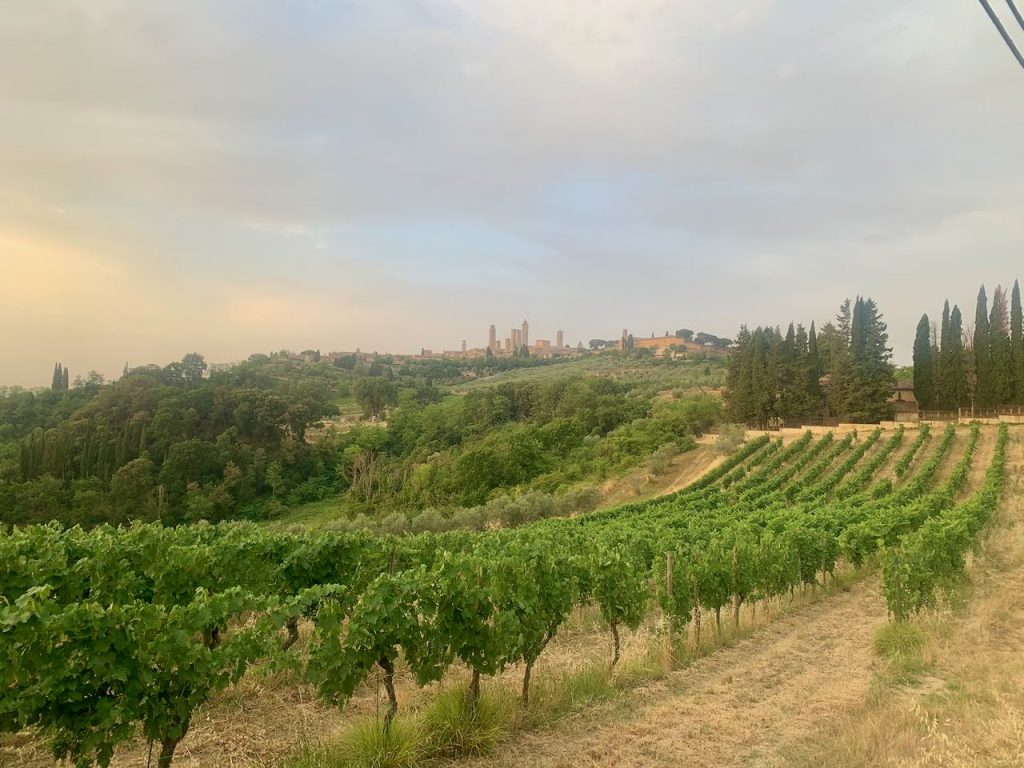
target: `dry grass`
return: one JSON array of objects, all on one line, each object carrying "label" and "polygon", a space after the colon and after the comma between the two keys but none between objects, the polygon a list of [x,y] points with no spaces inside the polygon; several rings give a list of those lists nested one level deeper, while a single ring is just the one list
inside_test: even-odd
[{"label": "dry grass", "polygon": [[614,506],[621,503],[650,499],[680,490],[720,464],[724,459],[714,448],[711,443],[701,442],[697,446],[674,457],[662,472],[655,473],[645,466],[622,476],[610,479],[601,486],[602,497],[601,506]]},{"label": "dry grass", "polygon": [[1021,517],[1021,473],[1024,463],[1022,435],[1014,431],[1008,451],[1008,490],[1000,515],[971,565],[971,584],[944,607],[925,615],[914,623],[928,638],[922,650],[923,674],[910,685],[880,673],[867,700],[849,716],[827,723],[787,751],[776,765],[841,767],[892,766],[896,768],[1024,765],[1024,607],[1018,596],[1024,592],[1024,522]]},{"label": "dry grass", "polygon": [[722,648],[706,620],[700,648],[694,648],[692,635],[677,648],[675,664],[669,667],[657,650],[662,639],[655,635],[648,638],[648,649],[635,663],[648,665],[647,679],[629,680],[628,664],[623,670],[626,691],[608,701],[566,717],[552,727],[529,733],[519,733],[492,758],[469,765],[488,766],[712,766],[757,764],[757,756],[764,754],[780,737],[793,739],[838,709],[858,705],[870,686],[872,664],[871,637],[884,620],[884,604],[873,579],[856,580],[852,573],[827,589],[797,597],[794,605],[774,605],[765,617],[764,606],[759,607],[757,628],[752,631],[750,613],[744,610],[741,636],[732,638],[728,621]]}]

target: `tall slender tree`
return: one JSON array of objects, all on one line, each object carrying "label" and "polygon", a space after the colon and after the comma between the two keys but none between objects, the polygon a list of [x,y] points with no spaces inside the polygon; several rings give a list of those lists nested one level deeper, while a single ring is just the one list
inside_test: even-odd
[{"label": "tall slender tree", "polygon": [[805,367],[806,387],[808,402],[808,415],[820,415],[824,404],[824,395],[820,381],[823,374],[822,360],[820,355],[815,322],[812,320],[808,335],[808,350]]},{"label": "tall slender tree", "polygon": [[949,356],[952,350],[950,342],[950,306],[947,298],[943,307],[939,337],[939,347],[940,351],[936,363],[936,405],[941,409],[947,410],[955,407],[953,391],[949,377]]},{"label": "tall slender tree", "polygon": [[934,405],[933,399],[934,387],[931,335],[931,325],[927,314],[923,314],[918,324],[913,349],[913,380],[914,392],[917,400],[922,409],[931,409]]},{"label": "tall slender tree", "polygon": [[1011,295],[1010,328],[1011,353],[1013,376],[1014,404],[1019,405],[1024,404],[1024,316],[1022,310],[1019,282],[1015,279]]},{"label": "tall slender tree", "polygon": [[894,368],[891,362],[891,350],[888,346],[887,327],[874,299],[858,297],[854,305],[851,321],[850,378],[846,402],[846,414],[852,421],[873,422],[886,418],[890,412],[889,400],[894,388]]},{"label": "tall slender tree", "polygon": [[955,409],[969,404],[967,384],[967,365],[961,312],[958,306],[954,305],[950,317],[950,322],[948,342],[949,350],[946,360],[943,376],[945,380],[949,399],[944,407]]},{"label": "tall slender tree", "polygon": [[777,386],[772,374],[771,348],[775,334],[771,328],[763,329],[759,327],[754,331],[751,342],[752,346],[750,373],[750,387],[753,397],[751,412],[755,423],[762,428],[766,428],[775,412]]},{"label": "tall slender tree", "polygon": [[989,395],[993,406],[1010,404],[1014,394],[1012,351],[1010,333],[1010,322],[1006,294],[1001,286],[997,286],[993,294],[991,311],[989,317]]},{"label": "tall slender tree", "polygon": [[726,375],[725,398],[728,417],[734,422],[743,424],[751,422],[753,415],[753,379],[751,370],[753,363],[752,333],[746,325],[741,325],[735,341],[735,349],[730,356]]},{"label": "tall slender tree", "polygon": [[838,416],[848,415],[851,401],[852,369],[852,301],[848,298],[842,302],[835,324],[835,337],[829,339],[830,358],[827,362],[828,384],[827,397],[832,413]]},{"label": "tall slender tree", "polygon": [[993,403],[990,359],[991,355],[991,347],[989,329],[989,317],[986,292],[983,284],[977,297],[975,323],[972,344],[974,363],[973,368],[977,383],[975,397],[975,404],[979,407],[987,407]]},{"label": "tall slender tree", "polygon": [[775,357],[778,373],[779,394],[778,405],[778,416],[785,421],[797,420],[801,415],[801,392],[803,388],[803,382],[800,378],[798,369],[795,326],[791,321],[784,338],[777,337],[777,353]]}]

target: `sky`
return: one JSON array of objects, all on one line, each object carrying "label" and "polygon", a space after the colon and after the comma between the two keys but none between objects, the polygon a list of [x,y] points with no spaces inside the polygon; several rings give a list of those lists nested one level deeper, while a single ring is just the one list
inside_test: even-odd
[{"label": "sky", "polygon": [[[827,322],[845,296],[872,295],[885,313],[897,362],[907,362],[920,313],[938,314],[947,295],[971,319],[978,286],[1013,283],[1024,247],[1024,76],[978,4],[967,0],[747,0],[741,4],[694,0],[366,0],[362,2],[35,0],[5,5],[0,27],[0,384],[46,386],[58,360],[78,376],[91,369],[116,377],[124,364],[165,363],[193,350],[221,363],[280,348],[412,352],[484,345],[492,321],[500,336],[528,317],[533,338],[617,338],[624,327],[639,336],[685,327],[731,337],[741,325]],[[1001,3],[993,3],[1022,44],[1024,35]]]}]

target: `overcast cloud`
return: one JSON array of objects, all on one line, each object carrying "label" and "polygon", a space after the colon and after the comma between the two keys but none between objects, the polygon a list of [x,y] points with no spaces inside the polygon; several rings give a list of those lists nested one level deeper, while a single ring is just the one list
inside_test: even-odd
[{"label": "overcast cloud", "polygon": [[439,0],[330,3],[37,1],[6,4],[0,27],[0,384],[45,385],[57,359],[78,373],[174,359],[191,350],[223,362],[274,349],[413,351],[483,345],[491,321],[503,331],[528,316],[536,338],[616,337],[624,326],[639,335],[685,327],[732,336],[740,323],[825,322],[845,295],[871,294],[887,316],[898,361],[906,362],[920,312],[937,314],[946,295],[971,317],[978,284],[1013,283],[1024,238],[1024,77],[978,5],[968,0],[750,0],[741,4],[655,0]]}]

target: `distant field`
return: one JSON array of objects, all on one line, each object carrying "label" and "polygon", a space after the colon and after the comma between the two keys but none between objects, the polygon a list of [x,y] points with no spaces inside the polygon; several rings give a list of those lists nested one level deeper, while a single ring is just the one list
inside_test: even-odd
[{"label": "distant field", "polygon": [[596,376],[653,384],[657,389],[718,388],[725,384],[725,364],[722,359],[694,360],[662,360],[650,358],[631,358],[616,354],[595,354],[569,360],[565,362],[546,366],[508,371],[453,386],[452,390],[457,393],[466,392],[482,387],[511,382],[544,382],[573,375]]}]

